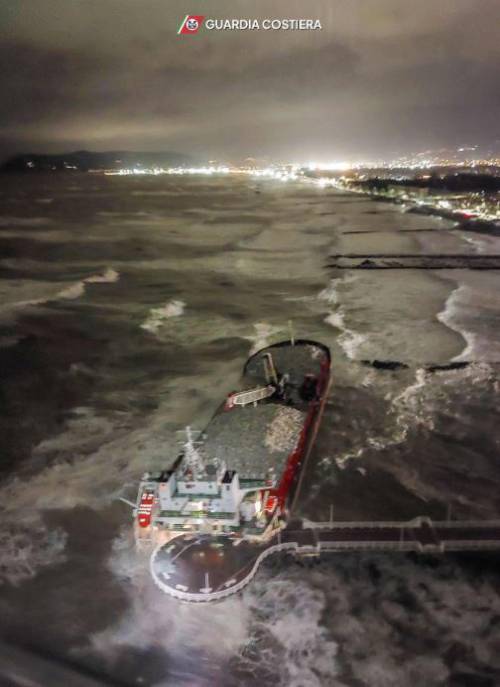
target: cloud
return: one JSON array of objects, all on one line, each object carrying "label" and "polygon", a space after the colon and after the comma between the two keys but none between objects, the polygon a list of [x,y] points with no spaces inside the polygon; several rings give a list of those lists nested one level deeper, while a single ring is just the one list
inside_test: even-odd
[{"label": "cloud", "polygon": [[391,147],[417,146],[440,140],[494,136],[500,107],[496,84],[500,55],[496,29],[500,15],[500,6],[491,0],[481,0],[473,6],[462,0],[423,1],[409,11],[397,0],[353,0],[349,2],[317,2],[306,10],[301,2],[253,2],[204,2],[203,13],[217,17],[318,17],[324,23],[322,32],[207,32],[195,37],[177,37],[176,26],[187,11],[197,10],[183,2],[116,0],[80,3],[57,0],[36,6],[23,0],[14,0],[1,10],[8,37],[0,50],[1,63],[7,66],[0,78],[0,148],[6,150],[18,145],[57,149],[73,145],[102,149],[111,147],[180,148],[187,152],[218,154],[222,156],[257,154],[306,155],[311,149],[330,156],[340,149],[357,156],[369,148],[381,152]]}]

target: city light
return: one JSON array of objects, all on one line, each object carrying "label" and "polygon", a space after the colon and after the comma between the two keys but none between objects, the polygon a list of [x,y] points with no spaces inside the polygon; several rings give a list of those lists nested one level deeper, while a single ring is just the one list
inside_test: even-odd
[{"label": "city light", "polygon": [[[106,175],[130,176],[135,175],[196,175],[203,176],[226,175],[245,175],[252,178],[282,182],[299,181],[311,184],[323,189],[329,188],[377,197],[401,204],[405,209],[418,208],[418,212],[426,212],[460,220],[500,221],[500,193],[480,190],[458,194],[445,190],[433,188],[431,184],[432,178],[454,175],[467,172],[471,174],[487,174],[500,167],[500,159],[493,158],[481,159],[458,159],[458,154],[477,152],[477,146],[457,148],[455,152],[443,151],[436,153],[428,151],[387,161],[374,161],[356,162],[337,160],[325,162],[258,164],[256,160],[249,158],[246,164],[239,165],[213,164],[197,166],[147,167],[137,164],[131,167],[104,171]],[[383,185],[370,187],[370,181],[381,180]],[[412,179],[417,180],[412,187]]]}]

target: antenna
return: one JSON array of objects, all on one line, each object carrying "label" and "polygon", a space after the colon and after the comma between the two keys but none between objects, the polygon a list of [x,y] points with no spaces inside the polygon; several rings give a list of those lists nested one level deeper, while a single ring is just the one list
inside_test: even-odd
[{"label": "antenna", "polygon": [[271,353],[268,352],[263,355],[264,371],[265,369],[266,380],[269,384],[270,381],[277,385],[278,383],[278,378]]},{"label": "antenna", "polygon": [[121,501],[129,506],[134,509],[137,507],[136,503],[134,503],[131,501],[125,498],[120,496],[121,497],[117,497],[117,500]]}]

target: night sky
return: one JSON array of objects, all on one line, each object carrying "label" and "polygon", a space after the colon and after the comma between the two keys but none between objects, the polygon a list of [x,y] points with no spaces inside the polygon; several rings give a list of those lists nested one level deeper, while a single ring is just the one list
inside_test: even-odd
[{"label": "night sky", "polygon": [[[1,43],[0,48],[0,157],[17,152],[56,152],[74,149],[171,150],[232,161],[250,155],[302,160],[391,155],[445,145],[488,143],[500,139],[500,0],[333,0],[182,1],[178,0],[6,0],[0,4]],[[205,31],[195,36],[177,36],[177,27],[187,13],[219,18],[303,17],[322,20],[323,31]]]}]

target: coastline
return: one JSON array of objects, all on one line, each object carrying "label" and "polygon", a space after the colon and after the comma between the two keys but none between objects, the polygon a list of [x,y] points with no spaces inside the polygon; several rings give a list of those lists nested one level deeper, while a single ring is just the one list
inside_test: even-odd
[{"label": "coastline", "polygon": [[[355,277],[339,274],[344,283],[350,282],[350,300],[354,306],[348,310],[372,309],[377,312],[378,328],[369,332],[363,332],[363,316],[350,327],[349,318],[339,318],[337,313],[336,323],[350,335],[353,331],[358,334],[358,343],[360,331],[370,337],[375,346],[359,357],[370,359],[400,359],[405,363],[437,364],[447,362],[462,354],[468,343],[467,334],[452,326],[440,315],[446,311],[447,304],[457,287],[456,282],[442,276],[440,272],[415,270],[405,270],[403,281],[398,270],[392,273],[364,270],[356,271]],[[377,228],[362,234],[344,234],[340,236],[338,253],[370,252],[388,254],[421,252],[423,247],[418,234],[406,229],[396,232],[401,220],[398,214],[391,226],[381,229]],[[426,337],[419,356],[411,355],[408,349],[408,359],[396,354],[399,347],[403,351],[408,348],[398,331],[392,332],[386,328],[390,322],[393,309],[400,311],[409,331],[413,330],[413,320],[427,324]],[[431,231],[441,232],[443,228],[431,227],[427,236],[432,236]],[[431,357],[425,359],[425,350],[429,350]],[[370,215],[369,225],[377,215]],[[438,356],[430,351],[440,351]],[[414,331],[418,335],[418,325]],[[411,343],[415,347],[415,339]],[[377,292],[377,298],[372,297]]]}]

